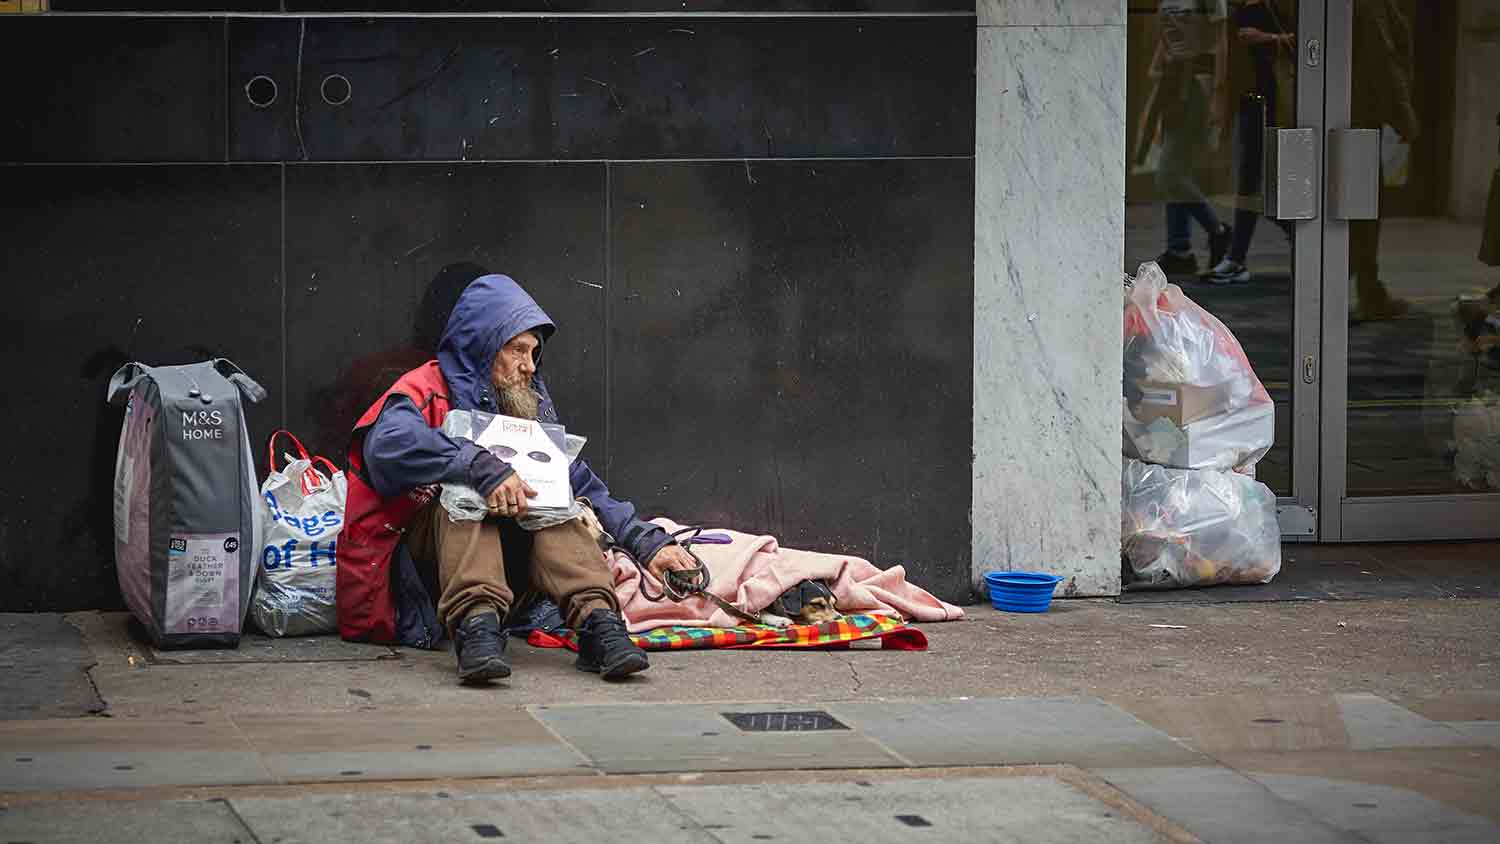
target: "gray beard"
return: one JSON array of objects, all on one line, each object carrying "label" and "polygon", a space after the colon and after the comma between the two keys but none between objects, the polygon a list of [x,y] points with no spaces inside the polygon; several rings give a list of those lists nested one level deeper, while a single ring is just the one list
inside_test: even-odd
[{"label": "gray beard", "polygon": [[501,411],[504,415],[530,420],[536,420],[539,412],[540,395],[528,385],[521,385],[500,388],[497,392],[498,404]]}]

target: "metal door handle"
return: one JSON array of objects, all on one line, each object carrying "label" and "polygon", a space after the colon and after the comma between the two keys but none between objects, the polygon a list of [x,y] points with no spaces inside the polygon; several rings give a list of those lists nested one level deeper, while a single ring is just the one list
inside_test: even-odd
[{"label": "metal door handle", "polygon": [[1308,128],[1267,129],[1265,148],[1265,216],[1281,220],[1315,220],[1318,213],[1318,140],[1316,130]]},{"label": "metal door handle", "polygon": [[1328,145],[1330,182],[1329,187],[1330,217],[1340,220],[1370,220],[1379,217],[1379,199],[1381,184],[1381,131],[1376,129],[1337,129],[1329,131]]}]

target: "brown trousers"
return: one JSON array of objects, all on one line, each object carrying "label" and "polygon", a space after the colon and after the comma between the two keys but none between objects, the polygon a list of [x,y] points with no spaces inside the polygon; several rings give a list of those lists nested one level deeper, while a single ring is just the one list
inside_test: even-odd
[{"label": "brown trousers", "polygon": [[414,519],[406,534],[407,549],[418,564],[435,566],[439,591],[438,620],[450,633],[471,612],[493,609],[504,619],[512,609],[524,609],[545,594],[558,605],[568,626],[577,629],[595,608],[618,610],[610,568],[600,544],[601,532],[591,515],[531,533],[512,520],[452,521],[436,498]]}]

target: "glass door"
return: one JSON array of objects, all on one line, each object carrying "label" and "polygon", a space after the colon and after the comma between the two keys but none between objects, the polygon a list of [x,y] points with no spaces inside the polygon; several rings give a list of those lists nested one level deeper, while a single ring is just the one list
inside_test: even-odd
[{"label": "glass door", "polygon": [[[1319,495],[1319,383],[1322,235],[1315,190],[1320,166],[1318,138],[1323,117],[1324,66],[1321,55],[1325,10],[1321,0],[1129,0],[1127,54],[1127,172],[1125,270],[1133,273],[1141,262],[1155,260],[1190,297],[1225,323],[1239,340],[1276,405],[1275,446],[1257,466],[1257,476],[1277,493],[1283,533],[1288,539],[1315,538]],[[1289,189],[1264,191],[1271,159]]]},{"label": "glass door", "polygon": [[1500,170],[1500,0],[1431,3],[1420,0],[1327,0],[1323,212],[1323,348],[1320,536],[1329,541],[1500,537]]}]

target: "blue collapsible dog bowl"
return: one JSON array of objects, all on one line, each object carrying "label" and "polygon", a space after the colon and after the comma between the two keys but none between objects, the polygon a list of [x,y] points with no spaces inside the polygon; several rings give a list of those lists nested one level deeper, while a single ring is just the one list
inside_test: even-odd
[{"label": "blue collapsible dog bowl", "polygon": [[1037,572],[988,572],[984,576],[990,599],[995,609],[1003,611],[1040,613],[1048,610],[1055,588],[1064,578],[1059,576]]}]

